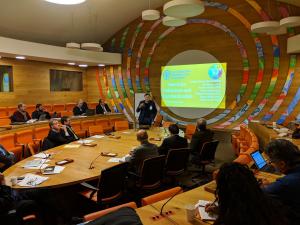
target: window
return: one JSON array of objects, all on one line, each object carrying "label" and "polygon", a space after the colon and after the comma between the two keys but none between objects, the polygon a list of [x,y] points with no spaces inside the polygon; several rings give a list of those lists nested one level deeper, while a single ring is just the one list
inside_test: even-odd
[{"label": "window", "polygon": [[13,81],[12,66],[0,65],[0,92],[12,92],[13,90]]},{"label": "window", "polygon": [[52,92],[59,91],[82,91],[83,89],[82,72],[75,71],[71,71],[59,70],[50,69],[50,91],[54,91]]}]

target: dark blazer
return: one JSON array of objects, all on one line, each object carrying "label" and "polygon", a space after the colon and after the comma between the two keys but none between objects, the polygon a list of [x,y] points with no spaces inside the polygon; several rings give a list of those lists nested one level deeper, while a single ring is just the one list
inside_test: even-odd
[{"label": "dark blazer", "polygon": [[71,142],[70,140],[64,137],[61,133],[62,132],[56,132],[51,129],[48,134],[47,138],[54,146],[55,147]]},{"label": "dark blazer", "polygon": [[213,140],[214,132],[208,129],[203,130],[199,130],[197,129],[195,133],[193,135],[191,140],[190,147],[193,153],[199,153],[202,147],[205,142],[208,142]]},{"label": "dark blazer", "polygon": [[26,113],[26,120],[22,113],[17,110],[17,111],[14,112],[14,113],[10,118],[12,122],[25,122],[31,119],[30,115],[29,115],[27,111]]},{"label": "dark blazer", "polygon": [[[140,102],[138,108],[137,107],[136,112],[140,112],[138,120],[139,120],[139,124],[144,125],[151,125],[157,113],[157,111],[155,103],[151,100],[147,103],[146,104],[145,100],[144,100]],[[146,105],[142,108],[139,108],[140,105],[144,103]]]},{"label": "dark blazer", "polygon": [[4,171],[12,165],[14,164],[15,160],[15,158],[13,154],[10,154],[0,143],[0,164],[4,164],[0,167],[0,172],[3,172]]},{"label": "dark blazer", "polygon": [[72,128],[73,127],[67,126],[66,127],[66,128],[68,132],[69,136],[66,136],[64,130],[61,129],[60,134],[61,132],[61,135],[66,139],[70,141],[68,142],[72,142],[75,141],[79,139],[78,137]]},{"label": "dark blazer", "polygon": [[46,114],[45,118],[48,119],[52,118],[51,117],[49,113],[49,112],[42,111],[38,110],[34,110],[36,111],[32,112],[32,119],[38,119],[39,121],[40,116],[43,116],[41,115]]},{"label": "dark blazer", "polygon": [[295,129],[292,135],[292,138],[297,139],[299,139],[300,137],[300,129]]},{"label": "dark blazer", "polygon": [[138,147],[134,149],[132,154],[129,160],[129,166],[130,170],[136,173],[139,173],[144,160],[155,156],[158,156],[158,149],[156,145],[148,142],[148,141],[144,143],[143,143]]},{"label": "dark blazer", "polygon": [[[104,111],[101,105],[99,103],[96,107],[96,114],[104,114]],[[107,112],[111,112],[111,111],[108,105],[105,103],[104,106]]]},{"label": "dark blazer", "polygon": [[78,108],[80,107],[76,106],[73,108],[73,114],[76,116],[81,115],[85,113],[86,113],[86,108],[84,107]]},{"label": "dark blazer", "polygon": [[162,144],[158,148],[159,154],[162,155],[167,155],[169,150],[171,149],[175,149],[186,148],[188,147],[188,143],[186,138],[181,137],[178,135],[173,135],[164,139]]}]

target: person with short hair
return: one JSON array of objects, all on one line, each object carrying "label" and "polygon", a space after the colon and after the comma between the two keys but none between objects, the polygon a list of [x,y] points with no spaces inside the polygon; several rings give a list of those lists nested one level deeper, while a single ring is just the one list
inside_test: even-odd
[{"label": "person with short hair", "polygon": [[13,122],[26,122],[31,119],[30,115],[26,111],[26,105],[22,103],[19,103],[17,107],[17,112],[16,110],[10,118],[12,123]]},{"label": "person with short hair", "polygon": [[96,114],[105,114],[111,112],[111,111],[108,105],[101,99],[99,99],[99,103],[96,107]]},{"label": "person with short hair", "polygon": [[142,144],[130,152],[129,165],[130,170],[136,173],[139,173],[140,171],[144,160],[155,156],[158,156],[158,149],[156,145],[149,142],[148,139],[148,135],[146,131],[144,130],[139,130],[136,135],[137,136],[137,140]]},{"label": "person with short hair", "polygon": [[151,125],[157,113],[156,105],[155,105],[154,101],[151,100],[151,98],[150,94],[146,93],[144,96],[144,100],[139,102],[139,104],[136,110],[137,113],[140,113],[138,119],[140,125]]},{"label": "person with short hair", "polygon": [[277,139],[270,142],[266,147],[265,152],[274,166],[276,168],[282,173],[286,175],[271,184],[266,179],[263,183],[265,192],[275,198],[280,200],[283,204],[289,208],[289,217],[291,221],[291,224],[300,224],[300,197],[299,193],[300,187],[300,152],[298,147],[291,142],[287,140],[283,139]]},{"label": "person with short hair", "polygon": [[170,131],[171,136],[164,139],[161,145],[161,146],[158,147],[159,154],[162,155],[167,155],[169,150],[174,149],[187,148],[188,146],[188,144],[187,139],[179,136],[179,129],[178,125],[174,124],[172,124],[168,127],[169,133]]},{"label": "person with short hair", "polygon": [[88,109],[87,104],[81,99],[79,99],[78,104],[73,108],[73,112],[74,116],[84,115],[85,114],[87,109]]},{"label": "person with short hair", "polygon": [[[61,129],[61,132],[62,136],[69,140],[70,142],[74,141],[79,140],[79,138],[76,134],[74,130],[72,129],[71,122],[70,118],[66,116],[63,116],[61,119],[61,123],[63,128],[65,127],[67,131],[66,133],[64,129]],[[66,135],[67,134],[69,135]]]},{"label": "person with short hair", "polygon": [[49,113],[50,112],[47,112],[44,108],[42,104],[36,104],[36,110],[32,112],[32,119],[37,119],[37,120],[41,119],[41,115],[42,116],[46,119],[50,119],[51,117]]}]

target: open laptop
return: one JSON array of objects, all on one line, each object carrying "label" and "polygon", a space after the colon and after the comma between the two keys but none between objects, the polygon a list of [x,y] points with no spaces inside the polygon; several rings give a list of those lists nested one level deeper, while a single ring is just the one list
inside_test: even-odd
[{"label": "open laptop", "polygon": [[86,116],[90,116],[95,115],[95,109],[87,109],[85,114]]},{"label": "open laptop", "polygon": [[259,150],[256,151],[250,154],[258,170],[271,173],[278,173],[278,172],[275,167],[270,164],[268,164],[262,155],[259,151]]}]

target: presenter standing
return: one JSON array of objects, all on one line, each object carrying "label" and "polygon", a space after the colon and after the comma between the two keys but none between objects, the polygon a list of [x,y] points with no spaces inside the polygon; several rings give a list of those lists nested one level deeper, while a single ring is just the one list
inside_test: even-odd
[{"label": "presenter standing", "polygon": [[150,96],[147,92],[144,96],[144,100],[140,102],[136,110],[136,112],[140,112],[138,120],[140,125],[151,125],[157,113],[156,105],[155,105],[154,101],[152,101]]}]

